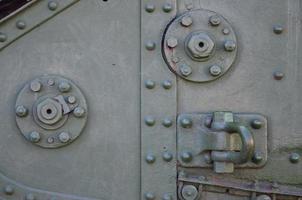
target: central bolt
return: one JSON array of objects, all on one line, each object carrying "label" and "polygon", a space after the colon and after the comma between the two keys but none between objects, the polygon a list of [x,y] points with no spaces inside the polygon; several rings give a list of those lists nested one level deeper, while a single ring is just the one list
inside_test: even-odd
[{"label": "central bolt", "polygon": [[36,112],[37,110],[37,116],[39,120],[40,121],[45,124],[52,125],[58,122],[63,116],[62,111],[62,107],[60,103],[51,98],[47,98],[38,104],[37,107]]}]

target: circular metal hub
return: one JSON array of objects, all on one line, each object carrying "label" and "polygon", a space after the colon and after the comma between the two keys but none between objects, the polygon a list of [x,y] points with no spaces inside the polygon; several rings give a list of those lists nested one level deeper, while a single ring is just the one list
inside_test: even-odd
[{"label": "circular metal hub", "polygon": [[35,79],[26,84],[19,93],[16,102],[16,122],[21,132],[26,139],[32,143],[45,148],[56,148],[64,146],[75,140],[80,134],[84,128],[87,120],[87,104],[84,96],[78,87],[71,81],[63,77],[52,75],[46,75]]},{"label": "circular metal hub", "polygon": [[171,71],[172,71],[184,79],[195,82],[205,82],[214,80],[225,74],[232,65],[235,60],[237,51],[237,42],[235,33],[228,21],[215,12],[207,10],[202,9],[189,11],[176,18],[168,25],[163,38],[163,55]]}]

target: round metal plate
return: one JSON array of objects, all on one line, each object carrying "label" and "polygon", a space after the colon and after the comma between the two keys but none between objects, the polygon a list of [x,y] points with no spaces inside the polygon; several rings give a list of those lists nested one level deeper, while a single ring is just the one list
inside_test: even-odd
[{"label": "round metal plate", "polygon": [[[46,75],[35,79],[26,84],[19,93],[16,100],[16,122],[23,136],[29,141],[41,147],[48,148],[56,148],[64,146],[74,141],[80,134],[84,128],[87,120],[87,105],[85,97],[78,87],[71,81],[60,76],[52,75]],[[25,108],[27,112],[22,112],[21,108]],[[20,109],[18,113],[18,108]]]},{"label": "round metal plate", "polygon": [[[215,12],[207,10],[202,9],[198,10],[194,10],[186,12],[173,20],[168,26],[165,32],[162,43],[163,55],[171,71],[183,78],[190,81],[197,82],[205,82],[214,80],[220,77],[227,72],[227,71],[232,65],[235,60],[237,51],[237,42],[235,33],[230,24],[224,17]],[[212,51],[206,59],[194,58],[188,50],[189,39],[198,34],[205,35],[205,43],[208,40],[213,41]],[[204,43],[201,43],[200,50],[203,51],[203,47]]]}]

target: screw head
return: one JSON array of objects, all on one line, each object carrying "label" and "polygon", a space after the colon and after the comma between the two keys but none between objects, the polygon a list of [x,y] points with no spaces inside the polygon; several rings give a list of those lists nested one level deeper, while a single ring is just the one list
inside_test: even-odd
[{"label": "screw head", "polygon": [[1,32],[0,33],[0,42],[5,42],[7,39],[7,35]]},{"label": "screw head", "polygon": [[164,152],[162,155],[163,160],[167,162],[170,162],[173,158],[173,157],[172,153],[168,152]]},{"label": "screw head", "polygon": [[150,164],[154,163],[156,161],[156,157],[152,154],[147,154],[145,158],[146,162]]},{"label": "screw head", "polygon": [[162,200],[173,200],[173,199],[172,195],[168,194],[164,194],[162,198]]},{"label": "screw head", "polygon": [[60,142],[65,143],[66,143],[71,139],[69,133],[65,132],[63,132],[59,134],[59,138]]},{"label": "screw head", "polygon": [[12,195],[14,192],[14,187],[11,185],[6,185],[4,188],[4,193],[7,195]]},{"label": "screw head", "polygon": [[155,123],[155,118],[151,116],[146,116],[144,120],[146,125],[151,126],[153,126]]},{"label": "screw head", "polygon": [[71,86],[67,81],[63,81],[59,84],[58,88],[60,92],[65,93],[70,91],[71,90]]},{"label": "screw head", "polygon": [[181,25],[185,27],[188,27],[192,25],[193,21],[194,20],[190,17],[192,16],[185,15],[187,16],[182,17],[181,21]]},{"label": "screw head", "polygon": [[173,123],[172,119],[168,118],[166,118],[162,121],[162,125],[166,127],[171,127]]},{"label": "screw head", "polygon": [[16,27],[21,30],[25,29],[26,27],[26,25],[25,21],[21,20],[18,20],[16,23]]},{"label": "screw head", "polygon": [[210,67],[209,71],[211,75],[215,77],[215,76],[219,76],[222,72],[222,71],[221,67],[217,65],[214,65]]},{"label": "screw head", "polygon": [[192,71],[191,67],[186,64],[182,64],[180,67],[180,73],[184,76],[186,77],[190,75],[191,73],[192,75]]},{"label": "screw head", "polygon": [[279,80],[283,79],[284,75],[284,73],[279,71],[275,71],[277,72],[274,72],[274,76],[275,80]]},{"label": "screw head", "polygon": [[227,51],[231,52],[235,50],[236,48],[236,42],[232,40],[226,40],[224,44],[224,48],[226,52]]},{"label": "screw head", "polygon": [[261,153],[259,152],[255,152],[253,156],[252,161],[256,164],[258,164],[262,162],[263,158]]},{"label": "screw head", "polygon": [[149,192],[147,192],[147,194],[146,192],[144,196],[146,200],[154,200],[155,199],[155,195],[153,193]]},{"label": "screw head", "polygon": [[85,109],[79,106],[80,107],[76,107],[73,112],[73,115],[78,118],[80,118],[84,116],[85,114]]},{"label": "screw head", "polygon": [[30,89],[34,92],[39,92],[41,90],[42,86],[41,82],[37,80],[35,80],[31,82],[30,85]]},{"label": "screw head", "polygon": [[147,41],[145,44],[145,48],[150,51],[155,49],[156,47],[156,46],[155,42],[151,41]]},{"label": "screw head", "polygon": [[15,110],[17,116],[19,117],[23,117],[27,116],[28,112],[28,110],[25,106],[21,105],[19,106],[17,106]]},{"label": "screw head", "polygon": [[67,98],[67,102],[71,104],[77,103],[76,102],[76,97],[74,96],[68,96]]},{"label": "screw head", "polygon": [[54,138],[53,137],[49,137],[48,139],[47,137],[47,143],[51,144],[54,143]]},{"label": "screw head", "polygon": [[165,89],[170,89],[172,86],[172,82],[169,80],[165,80],[164,82],[163,80],[162,87]]},{"label": "screw head", "polygon": [[58,5],[58,2],[56,1],[50,1],[48,4],[48,6],[49,10],[53,11],[57,9]]},{"label": "screw head", "polygon": [[192,161],[193,157],[191,152],[185,151],[186,152],[182,152],[181,155],[181,160],[186,163],[188,163]]},{"label": "screw head", "polygon": [[155,82],[152,80],[146,80],[145,83],[145,87],[148,89],[153,89],[155,86]]},{"label": "screw head", "polygon": [[217,26],[221,23],[221,19],[218,15],[214,15],[210,17],[209,20],[210,24],[213,26]]},{"label": "screw head", "polygon": [[34,143],[36,143],[40,141],[41,137],[39,132],[34,131],[30,133],[29,136],[29,140]]},{"label": "screw head", "polygon": [[198,196],[198,191],[196,187],[192,185],[185,185],[182,189],[181,193],[184,199],[189,200],[195,200]]},{"label": "screw head", "polygon": [[252,128],[257,129],[258,129],[262,128],[263,124],[264,123],[260,120],[256,119],[252,121],[251,124]]},{"label": "screw head", "polygon": [[296,164],[294,163],[298,163],[300,159],[300,155],[297,153],[291,153],[290,156],[290,162]]},{"label": "screw head", "polygon": [[172,11],[173,9],[173,5],[170,3],[165,3],[162,8],[164,12],[168,13]]},{"label": "screw head", "polygon": [[145,12],[146,10],[149,14],[150,13],[154,12],[155,8],[155,5],[150,3],[147,3],[145,6]]},{"label": "screw head", "polygon": [[277,34],[281,34],[283,31],[283,27],[280,25],[274,25],[273,28],[274,33]]},{"label": "screw head", "polygon": [[188,118],[182,118],[180,122],[182,127],[185,128],[191,128],[193,124],[193,123],[192,119]]},{"label": "screw head", "polygon": [[178,45],[178,41],[177,38],[173,37],[169,37],[171,38],[168,38],[166,42],[168,47],[173,48],[174,48]]},{"label": "screw head", "polygon": [[225,35],[229,35],[230,31],[228,28],[224,28],[222,31],[223,34]]}]

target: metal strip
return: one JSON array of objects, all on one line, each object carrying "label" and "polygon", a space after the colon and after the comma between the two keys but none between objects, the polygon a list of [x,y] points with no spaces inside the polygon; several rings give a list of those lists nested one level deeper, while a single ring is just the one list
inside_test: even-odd
[{"label": "metal strip", "polygon": [[161,50],[161,43],[165,27],[176,14],[176,0],[151,0],[147,1],[142,1],[141,6],[141,199],[177,199],[176,190],[176,175],[176,111],[177,107],[176,92],[176,77],[168,68],[162,57]]}]

